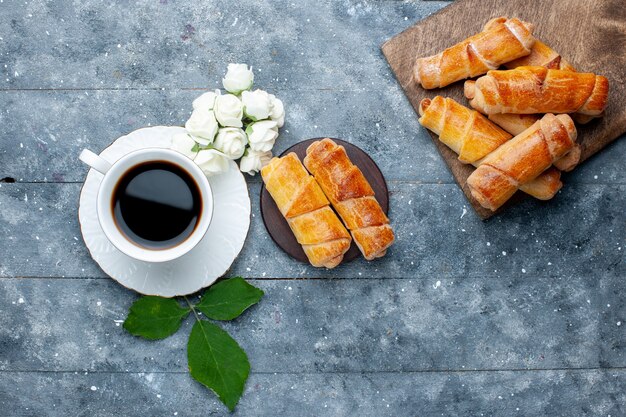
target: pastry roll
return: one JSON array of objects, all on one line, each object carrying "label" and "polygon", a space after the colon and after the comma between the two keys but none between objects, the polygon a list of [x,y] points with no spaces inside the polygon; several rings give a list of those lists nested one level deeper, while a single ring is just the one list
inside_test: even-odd
[{"label": "pastry roll", "polygon": [[[576,70],[555,51],[544,43],[536,39],[529,55],[517,59],[504,64],[507,69],[514,69],[521,66],[542,66],[549,69],[558,69],[568,71],[574,71]],[[532,125],[544,115],[540,114],[524,114],[504,113],[488,114],[489,119],[513,135],[517,135]]]},{"label": "pastry roll", "polygon": [[481,75],[492,69],[496,69],[502,64],[529,54],[535,41],[532,32],[532,25],[514,18],[510,19],[499,17],[488,22],[482,32],[468,38],[436,55],[417,59],[414,66],[413,75],[414,80],[426,89],[430,89],[446,86],[456,81]]},{"label": "pastry roll", "polygon": [[332,268],[338,265],[342,260],[345,253],[349,248],[351,240],[350,235],[330,206],[328,200],[313,177],[306,170],[295,153],[290,153],[281,158],[273,158],[268,165],[261,170],[263,180],[268,191],[276,203],[280,211],[286,219],[297,240],[302,246],[306,255],[313,266]]},{"label": "pastry roll", "polygon": [[[576,72],[576,69],[559,54],[547,45],[540,41],[536,40],[529,55],[504,64],[505,68],[512,69],[522,66],[542,66],[551,69],[556,69]],[[572,117],[575,122],[581,124],[585,124],[597,117],[578,113],[574,113]],[[537,116],[537,120],[542,117],[541,116]],[[578,154],[580,154],[580,149],[578,149]],[[509,133],[518,134],[512,132]]]},{"label": "pastry roll", "polygon": [[490,71],[475,81],[466,81],[465,86],[465,96],[469,99],[472,107],[484,114],[505,113],[527,114],[542,113],[580,113],[592,116],[602,115],[607,104],[609,87],[607,78],[599,75],[552,69],[538,66],[528,66],[504,71]]},{"label": "pastry roll", "polygon": [[[479,113],[464,106],[449,98],[437,96],[432,99],[425,98],[420,103],[419,111],[420,117],[419,121],[421,125],[432,131],[439,136],[439,140],[458,154],[461,162],[478,166],[485,157],[511,139],[513,136],[492,123]],[[545,200],[552,198],[562,186],[559,170],[549,169],[527,184],[521,184],[520,189],[538,199]]]},{"label": "pastry roll", "polygon": [[374,195],[375,193],[359,168],[352,164],[344,148],[328,138],[310,144],[307,150],[307,155],[304,160],[304,165],[313,175],[351,233],[356,244],[366,259],[370,260],[384,256],[387,249],[394,241],[394,234],[388,219]]},{"label": "pastry roll", "polygon": [[519,186],[537,177],[555,161],[571,150],[575,143],[577,133],[573,122],[570,116],[563,114],[556,116],[549,113],[529,128],[506,143],[493,152],[483,160],[481,165],[468,177],[467,184],[473,196],[484,207],[494,211],[507,201],[517,190]]},{"label": "pastry roll", "polygon": [[[504,64],[505,68],[512,69],[522,66],[541,66],[551,69],[556,69],[575,72],[577,70],[557,52],[541,41],[536,39],[529,55]],[[542,117],[540,114],[527,114],[523,115],[517,114],[504,113],[504,114],[490,114],[488,118],[510,133],[516,135],[525,130]],[[568,154],[554,163],[555,167],[562,171],[570,171],[576,167],[580,160],[581,152],[580,146],[576,145]],[[571,115],[574,121],[584,125],[596,117],[579,113],[575,113]]]},{"label": "pastry roll", "polygon": [[[504,114],[492,114],[487,117],[505,130],[513,135],[517,135],[527,129],[540,119],[541,119],[541,115],[533,114],[515,114],[508,113]],[[576,144],[571,151],[561,158],[555,161],[553,166],[562,171],[568,172],[574,169],[579,163],[582,151],[580,145]],[[571,116],[586,116],[577,114]],[[572,117],[577,121],[579,119]],[[521,188],[525,192],[527,191]]]},{"label": "pastry roll", "polygon": [[544,43],[537,39],[536,39],[532,48],[530,54],[512,61],[503,64],[507,69],[513,69],[522,66],[542,66],[551,69],[556,69],[570,71],[576,71],[571,64],[561,57],[561,55]]}]

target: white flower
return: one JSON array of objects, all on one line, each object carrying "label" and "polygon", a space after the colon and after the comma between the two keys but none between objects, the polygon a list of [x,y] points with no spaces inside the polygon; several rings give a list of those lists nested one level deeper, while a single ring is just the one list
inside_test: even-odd
[{"label": "white flower", "polygon": [[260,152],[266,152],[271,150],[278,135],[277,123],[274,121],[266,120],[253,123],[248,126],[246,130],[246,133],[248,137],[251,149]]},{"label": "white flower", "polygon": [[196,98],[192,103],[193,109],[213,110],[216,97],[221,94],[219,89],[217,89],[212,92],[207,92]]},{"label": "white flower", "polygon": [[229,93],[237,94],[252,87],[254,76],[252,70],[245,64],[237,64],[229,63],[225,77],[222,81],[224,87]]},{"label": "white flower", "polygon": [[243,108],[240,100],[234,94],[224,94],[216,97],[214,108],[215,116],[218,122],[225,127],[242,127]]},{"label": "white flower", "polygon": [[234,160],[240,158],[244,153],[248,141],[245,132],[239,128],[229,127],[227,128],[220,128],[214,141],[213,146],[229,158]]},{"label": "white flower", "polygon": [[197,151],[192,151],[192,149],[196,144],[196,142],[188,133],[184,132],[183,133],[179,133],[173,136],[172,140],[171,149],[179,152],[184,155],[193,160],[197,153]]},{"label": "white flower", "polygon": [[268,164],[272,157],[271,151],[262,152],[258,152],[251,149],[248,149],[246,153],[240,161],[240,171],[244,172],[250,175],[253,175],[266,165]]},{"label": "white flower", "polygon": [[268,118],[270,114],[270,97],[268,93],[258,89],[252,92],[246,91],[242,91],[242,100],[244,112],[248,117],[254,121],[262,120]]},{"label": "white flower", "polygon": [[200,150],[194,160],[194,161],[202,170],[207,176],[217,174],[228,171],[229,167],[229,159],[222,153],[214,149],[208,149],[204,150]]},{"label": "white flower", "polygon": [[190,117],[185,124],[185,128],[190,135],[194,136],[196,141],[201,145],[205,146],[212,143],[219,127],[215,116],[213,112],[208,110],[197,108],[199,109],[194,109]]},{"label": "white flower", "polygon": [[270,94],[269,96],[270,100],[270,119],[276,121],[279,128],[284,126],[285,114],[284,106],[281,100]]}]

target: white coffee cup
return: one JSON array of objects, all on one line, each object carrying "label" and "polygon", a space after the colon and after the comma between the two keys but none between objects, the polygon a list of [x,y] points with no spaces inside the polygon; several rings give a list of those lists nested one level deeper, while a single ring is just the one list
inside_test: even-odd
[{"label": "white coffee cup", "polygon": [[[195,247],[205,235],[210,225],[213,213],[213,195],[208,179],[202,171],[191,159],[176,151],[159,148],[146,148],[131,152],[112,163],[100,156],[86,149],[81,152],[79,159],[104,176],[99,187],[97,198],[97,214],[99,222],[108,240],[118,249],[125,254],[138,260],[149,262],[165,262],[181,257]],[[165,161],[176,165],[189,174],[198,187],[202,204],[199,219],[194,230],[186,239],[174,246],[161,249],[146,248],[130,240],[120,229],[115,220],[112,208],[113,194],[118,183],[125,173],[137,165],[152,161]]]}]

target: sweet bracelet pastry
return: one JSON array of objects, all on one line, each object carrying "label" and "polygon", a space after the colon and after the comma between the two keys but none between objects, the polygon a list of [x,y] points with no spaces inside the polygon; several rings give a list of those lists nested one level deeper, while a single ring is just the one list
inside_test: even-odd
[{"label": "sweet bracelet pastry", "polygon": [[[542,66],[549,69],[555,69],[576,72],[576,69],[557,52],[537,38],[529,55],[504,64],[507,69],[514,69],[521,66]],[[502,114],[490,114],[488,118],[510,133],[516,135],[520,133],[542,117],[542,114],[524,115],[506,113]],[[574,169],[580,161],[581,151],[580,145],[576,145],[569,153],[559,160],[555,161],[554,166],[562,171],[570,171]],[[585,124],[597,117],[578,113],[573,113],[571,116],[576,123]]]},{"label": "sweet bracelet pastry", "polygon": [[308,173],[295,153],[292,152],[281,158],[274,158],[260,171],[267,190],[275,201],[280,211],[286,219],[297,240],[302,246],[306,255],[313,266],[332,268],[338,265],[342,260],[345,253],[350,247],[351,240],[350,235],[333,210],[329,207],[329,202],[315,179]]},{"label": "sweet bracelet pastry", "polygon": [[360,169],[351,162],[343,146],[339,146],[332,139],[326,138],[319,141],[313,142],[307,149],[304,164],[311,173],[349,230],[356,244],[366,259],[371,260],[384,256],[388,248],[394,241],[394,234],[388,219],[374,195],[374,191]]},{"label": "sweet bracelet pastry", "polygon": [[[488,116],[489,119],[508,132],[513,135],[517,135],[527,129],[542,117],[541,115],[533,114],[515,114],[508,113],[504,114],[492,114]],[[577,143],[566,155],[554,162],[553,166],[562,171],[568,172],[574,169],[578,164],[580,160],[582,149]],[[575,114],[571,116],[576,122],[577,120],[576,116],[585,116],[583,115]]]},{"label": "sweet bracelet pastry", "polygon": [[527,66],[509,70],[500,71],[496,70],[492,71],[474,81],[466,81],[464,88],[465,95],[470,101],[470,106],[484,114],[505,113],[525,114],[544,113],[579,113],[592,116],[598,116],[602,115],[607,104],[609,86],[606,77],[593,74],[551,69],[539,66]]},{"label": "sweet bracelet pastry", "polygon": [[576,71],[571,64],[561,57],[561,55],[540,40],[536,39],[532,48],[530,54],[512,61],[503,64],[507,69],[513,69],[522,66],[542,66],[551,69],[556,69],[570,71]]},{"label": "sweet bracelet pastry", "polygon": [[481,165],[467,178],[467,184],[473,197],[484,207],[494,211],[501,206],[518,190],[519,186],[537,177],[555,161],[563,156],[572,149],[575,144],[577,132],[571,117],[565,114],[555,115],[548,113],[540,120],[523,132],[501,146],[484,159]]},{"label": "sweet bracelet pastry", "polygon": [[533,26],[515,18],[509,19],[502,16],[489,21],[481,32],[433,56],[417,59],[414,65],[413,76],[415,82],[421,84],[424,89],[431,89],[446,86],[454,82],[484,74],[489,70],[496,69],[502,64],[530,54],[533,45],[535,40],[532,34]]},{"label": "sweet bracelet pastry", "polygon": [[[420,102],[419,111],[420,116],[419,123],[439,136],[439,140],[458,154],[461,162],[479,166],[482,160],[492,152],[511,139],[513,136],[492,123],[479,113],[464,106],[451,99],[437,96],[432,99],[424,99]],[[526,184],[521,184],[520,189],[538,199],[547,200],[553,197],[563,185],[560,179],[560,172],[553,168],[547,170]]]}]

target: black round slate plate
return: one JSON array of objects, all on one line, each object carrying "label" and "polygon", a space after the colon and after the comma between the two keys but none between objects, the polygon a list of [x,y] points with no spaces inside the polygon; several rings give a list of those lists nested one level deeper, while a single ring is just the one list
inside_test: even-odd
[{"label": "black round slate plate", "polygon": [[[297,241],[285,219],[280,212],[271,196],[263,184],[260,195],[260,203],[261,213],[266,229],[276,244],[285,252],[292,257],[301,262],[308,263],[308,260],[301,246]],[[358,147],[340,139],[330,138],[337,143],[343,146],[352,162],[361,170],[375,192],[375,196],[385,213],[388,213],[389,203],[388,188],[382,173],[370,156]],[[302,162],[306,155],[306,150],[310,144],[324,138],[313,138],[297,143],[283,152],[281,157],[291,152],[295,152]],[[343,262],[350,261],[360,256],[360,251],[353,241],[350,248],[344,256]]]}]

